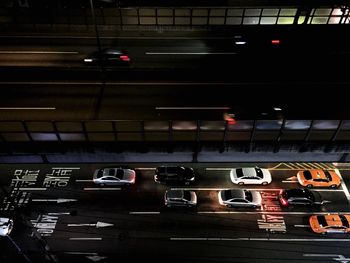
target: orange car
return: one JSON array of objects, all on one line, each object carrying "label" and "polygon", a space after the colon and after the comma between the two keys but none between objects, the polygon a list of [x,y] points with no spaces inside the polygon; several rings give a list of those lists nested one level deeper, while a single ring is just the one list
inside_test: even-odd
[{"label": "orange car", "polygon": [[323,234],[330,233],[350,233],[350,214],[328,214],[326,215],[314,215],[310,216],[309,221],[311,227],[314,232],[317,233]]},{"label": "orange car", "polygon": [[300,184],[309,188],[316,187],[328,187],[335,188],[340,186],[341,182],[341,180],[339,176],[335,171],[327,170],[316,169],[313,169],[309,170],[299,171],[297,175],[297,178]]}]

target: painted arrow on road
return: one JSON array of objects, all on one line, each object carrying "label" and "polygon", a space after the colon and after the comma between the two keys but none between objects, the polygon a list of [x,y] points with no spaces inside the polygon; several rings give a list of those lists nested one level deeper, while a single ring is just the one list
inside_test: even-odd
[{"label": "painted arrow on road", "polygon": [[50,202],[63,203],[77,201],[77,199],[69,199],[59,198],[57,199],[32,199],[32,201],[37,202]]},{"label": "painted arrow on road", "polygon": [[95,224],[68,224],[68,227],[75,227],[86,226],[90,226],[98,228],[107,227],[114,226],[114,224],[106,223],[102,222],[98,222]]}]

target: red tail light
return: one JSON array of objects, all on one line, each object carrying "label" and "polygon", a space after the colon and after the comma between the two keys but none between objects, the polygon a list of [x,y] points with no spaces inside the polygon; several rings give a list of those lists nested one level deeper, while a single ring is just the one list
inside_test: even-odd
[{"label": "red tail light", "polygon": [[129,56],[125,55],[121,55],[120,58],[122,61],[126,61],[126,62],[130,61],[130,60]]},{"label": "red tail light", "polygon": [[271,43],[274,45],[279,45],[280,44],[280,40],[278,39],[275,39],[271,40]]},{"label": "red tail light", "polygon": [[280,201],[283,206],[288,206],[288,201],[286,199],[282,198],[280,198]]}]

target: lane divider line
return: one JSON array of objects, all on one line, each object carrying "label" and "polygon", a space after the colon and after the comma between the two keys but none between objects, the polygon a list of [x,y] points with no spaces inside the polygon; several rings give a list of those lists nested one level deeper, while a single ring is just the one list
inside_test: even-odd
[{"label": "lane divider line", "polygon": [[160,212],[155,211],[151,212],[153,211],[147,212],[141,212],[143,211],[139,212],[135,211],[133,212],[129,212],[129,214],[134,215],[147,215],[160,214]]},{"label": "lane divider line", "polygon": [[69,238],[69,240],[84,241],[82,240],[91,241],[99,241],[103,239],[101,238]]},{"label": "lane divider line", "polygon": [[85,188],[83,189],[87,191],[91,191],[98,190],[96,191],[100,190],[113,191],[113,190],[118,191],[116,190],[121,190],[121,188]]}]

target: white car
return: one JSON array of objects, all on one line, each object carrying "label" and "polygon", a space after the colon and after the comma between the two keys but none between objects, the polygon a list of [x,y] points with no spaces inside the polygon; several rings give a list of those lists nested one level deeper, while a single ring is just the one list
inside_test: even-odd
[{"label": "white car", "polygon": [[218,196],[219,203],[228,207],[241,207],[254,208],[261,207],[262,202],[262,198],[260,193],[257,191],[252,190],[236,189],[226,189],[228,190],[223,190],[219,191]]},{"label": "white car", "polygon": [[6,236],[10,234],[13,228],[13,220],[12,220],[8,218],[6,218],[0,217],[0,236]]},{"label": "white car", "polygon": [[119,168],[100,168],[102,169],[97,169],[94,173],[93,177],[93,181],[95,184],[104,185],[130,185],[135,183],[136,175],[136,174],[135,170],[131,169]]},{"label": "white car", "polygon": [[272,180],[270,171],[267,169],[256,167],[248,167],[244,168],[237,168],[233,169],[230,171],[230,175],[231,181],[235,184],[243,185],[246,184],[258,184],[265,185],[270,184]]}]

